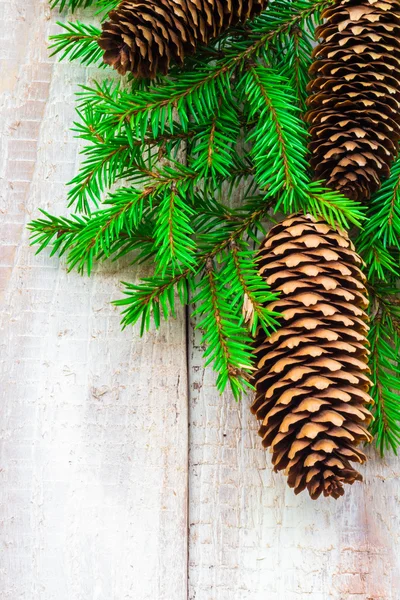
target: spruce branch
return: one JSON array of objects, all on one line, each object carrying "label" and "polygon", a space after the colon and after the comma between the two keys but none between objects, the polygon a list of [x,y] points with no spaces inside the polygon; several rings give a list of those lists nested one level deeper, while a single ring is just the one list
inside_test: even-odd
[{"label": "spruce branch", "polygon": [[68,7],[70,10],[74,11],[79,8],[86,8],[91,6],[96,3],[96,0],[51,0],[50,5],[52,9],[58,7],[61,11]]},{"label": "spruce branch", "polygon": [[375,277],[384,280],[400,273],[396,256],[400,249],[400,158],[398,158],[392,167],[390,177],[382,185],[379,191],[373,196],[367,214],[365,226],[359,237],[358,244],[369,268],[370,278]]},{"label": "spruce branch", "polygon": [[[146,167],[143,163],[141,156],[138,152],[133,152],[126,135],[106,139],[98,137],[93,143],[83,148],[81,154],[85,157],[80,166],[79,172],[68,184],[70,188],[68,192],[69,206],[76,204],[76,211],[90,213],[91,209],[89,201],[97,207],[103,192],[114,184],[117,180],[127,176],[130,170],[134,168],[139,171],[145,171]],[[134,162],[135,158],[138,162]]]},{"label": "spruce branch", "polygon": [[371,426],[371,432],[374,436],[377,447],[382,455],[391,448],[397,455],[397,448],[400,443],[400,404],[399,400],[400,386],[400,307],[398,296],[394,295],[397,290],[384,286],[371,290],[374,298],[373,309],[375,313],[373,317],[369,334],[369,340],[371,345],[370,366],[373,385],[371,395],[375,402],[373,412],[375,419]]},{"label": "spruce branch", "polygon": [[181,190],[176,184],[172,184],[169,188],[164,191],[160,202],[158,215],[155,227],[155,246],[157,253],[155,257],[157,272],[164,274],[169,266],[173,273],[178,272],[186,267],[193,268],[195,264],[194,254],[196,246],[192,238],[194,232],[191,226],[190,222],[195,213],[193,209],[188,204],[184,197],[185,190]]},{"label": "spruce branch", "polygon": [[125,287],[124,292],[125,297],[114,302],[115,305],[125,307],[122,311],[123,318],[122,323],[123,328],[129,325],[133,325],[140,320],[140,335],[149,330],[153,319],[156,328],[160,328],[161,314],[165,320],[171,317],[175,317],[175,291],[177,291],[182,305],[187,305],[189,301],[189,287],[193,285],[190,275],[189,269],[184,273],[180,273],[176,275],[169,274],[162,276],[154,276],[142,279],[138,285],[127,282],[122,282]]},{"label": "spruce branch", "polygon": [[98,9],[97,13],[103,13],[105,17],[105,15],[111,10],[117,7],[121,0],[51,0],[50,3],[51,8],[59,8],[60,12],[67,8],[73,12],[80,8],[87,8],[93,6]]},{"label": "spruce branch", "polygon": [[315,38],[315,27],[319,22],[319,15],[315,14],[313,19],[308,19],[308,26],[305,28],[297,24],[274,38],[268,49],[268,59],[271,65],[283,76],[287,78],[294,93],[297,99],[296,105],[303,111],[306,110],[307,89],[306,88],[310,78],[309,71],[312,61],[311,56],[312,54],[313,42]]},{"label": "spruce branch", "polygon": [[137,90],[133,93],[113,86],[95,83],[94,87],[83,86],[80,96],[82,104],[96,106],[101,105],[102,114],[108,115],[116,127],[120,127],[123,123],[127,123],[141,135],[143,140],[146,136],[150,127],[154,138],[161,134],[167,122],[172,133],[176,117],[184,131],[188,131],[190,115],[198,123],[200,113],[203,118],[210,118],[218,107],[218,98],[223,95],[230,97],[231,92],[230,79],[232,67],[225,65],[220,70],[213,65],[204,65],[201,69],[187,74],[182,78],[175,80],[170,79],[157,86],[142,90]]},{"label": "spruce branch", "polygon": [[[175,156],[179,150],[181,145],[196,135],[196,129],[184,132],[177,127],[172,134],[167,128],[156,138],[149,136],[142,139],[136,138],[129,125],[116,128],[109,124],[100,107],[94,107],[88,103],[81,111],[77,111],[80,120],[74,123],[73,130],[78,138],[83,140],[87,143],[80,152],[84,157],[78,173],[68,184],[70,188],[68,193],[69,205],[75,204],[78,212],[90,213],[90,204],[97,206],[104,191],[109,188],[119,179],[130,176],[140,176],[151,171],[152,168],[165,154]],[[105,88],[110,89],[106,83]]]},{"label": "spruce branch", "polygon": [[[196,275],[199,276],[204,270],[208,261],[212,261],[222,253],[226,252],[232,243],[242,239],[246,235],[251,236],[254,228],[264,231],[261,222],[271,208],[271,204],[261,202],[257,205],[251,205],[251,210],[247,212],[245,217],[240,218],[228,211],[226,220],[219,214],[216,218],[216,229],[212,233],[200,234],[197,240],[198,251],[196,255],[196,263],[178,273],[174,273],[168,268],[163,276],[146,279],[144,284],[135,285],[126,283],[125,294],[129,297],[116,301],[115,305],[124,306],[122,325],[135,324],[137,320],[142,319],[141,331],[147,330],[150,325],[151,315],[154,313],[156,326],[158,326],[155,317],[161,313],[158,306],[154,312],[154,305],[164,293],[173,297],[175,286],[179,290],[184,281],[188,287]],[[204,216],[199,216],[200,221],[199,226]],[[148,294],[150,283],[152,288]],[[262,290],[266,290],[264,284]]]},{"label": "spruce branch", "polygon": [[215,269],[215,265],[210,257],[207,261],[204,275],[197,284],[196,289],[197,293],[193,299],[193,303],[198,306],[192,315],[200,318],[195,328],[204,331],[201,343],[206,345],[206,349],[203,355],[206,360],[206,366],[212,362],[214,370],[218,372],[217,381],[217,388],[221,393],[229,382],[235,398],[238,399],[245,388],[249,386],[249,375],[252,369],[251,339],[246,329],[240,322],[240,317],[232,311],[232,307],[226,294],[224,278]]},{"label": "spruce branch", "polygon": [[[183,128],[187,128],[189,114],[197,122],[199,115],[211,117],[218,106],[218,99],[221,94],[229,100],[231,95],[230,79],[237,69],[241,69],[248,60],[262,52],[281,35],[302,24],[308,23],[313,16],[330,4],[330,0],[300,1],[292,4],[280,2],[274,11],[266,11],[250,25],[251,35],[242,39],[244,49],[238,52],[235,45],[234,52],[225,46],[225,56],[213,64],[202,63],[195,69],[183,71],[177,68],[172,71],[169,79],[141,93],[132,94],[121,92],[118,103],[98,89],[98,100],[102,102],[104,111],[114,118],[117,124],[126,121],[142,131],[146,130],[150,117],[154,135],[157,136],[162,123],[166,120],[171,124],[176,113]],[[81,99],[86,102],[95,102],[96,90],[86,87]]]},{"label": "spruce branch", "polygon": [[399,253],[395,253],[392,248],[386,248],[380,239],[371,240],[366,234],[364,228],[361,232],[356,243],[360,254],[365,262],[368,279],[372,283],[379,281],[389,282],[400,278]]},{"label": "spruce branch", "polygon": [[51,255],[57,253],[61,256],[67,253],[67,262],[69,270],[76,268],[82,273],[86,270],[89,276],[93,267],[93,261],[109,257],[113,254],[118,253],[118,257],[127,252],[139,249],[143,252],[145,248],[139,244],[154,244],[153,234],[151,226],[153,213],[147,201],[150,194],[149,190],[140,190],[133,188],[120,188],[107,199],[109,207],[95,212],[90,215],[73,215],[69,217],[55,217],[41,210],[45,218],[35,219],[27,226],[31,231],[31,244],[39,244],[38,253],[50,245],[52,248]]},{"label": "spruce branch", "polygon": [[66,23],[58,21],[57,23],[65,32],[53,35],[49,37],[53,43],[48,47],[51,52],[50,56],[59,55],[60,60],[67,58],[71,61],[78,60],[81,64],[86,65],[96,64],[99,67],[105,67],[102,58],[102,51],[97,42],[100,35],[101,31],[98,27],[80,22],[80,21]]},{"label": "spruce branch", "polygon": [[293,94],[288,80],[272,69],[251,65],[239,85],[249,104],[249,117],[257,122],[248,137],[248,142],[252,144],[251,154],[253,158],[256,172],[255,177],[260,188],[266,190],[266,198],[273,197],[277,199],[275,210],[282,208],[286,212],[301,210],[323,216],[329,224],[346,228],[350,223],[360,226],[364,212],[361,204],[350,200],[339,193],[324,188],[317,182],[312,182],[306,158],[307,151],[306,144],[307,137],[304,125],[297,115],[296,99]]},{"label": "spruce branch", "polygon": [[224,267],[221,271],[221,278],[231,283],[231,301],[233,306],[237,306],[242,310],[243,320],[247,322],[251,335],[254,336],[259,325],[262,326],[267,335],[279,325],[276,319],[279,315],[272,312],[266,308],[268,304],[278,299],[278,295],[271,293],[259,273],[254,257],[254,253],[249,247],[249,243],[242,240],[232,240],[229,245],[229,253]]},{"label": "spruce branch", "polygon": [[235,107],[220,96],[218,102],[218,107],[216,111],[206,123],[200,125],[198,132],[191,142],[191,155],[193,159],[191,166],[206,183],[210,177],[213,184],[216,188],[218,178],[222,177],[229,178],[230,174],[235,168],[235,164],[239,159],[235,146],[238,144],[240,129],[239,115]]},{"label": "spruce branch", "polygon": [[[257,182],[261,189],[266,189],[266,197],[279,197],[277,207],[282,205],[285,211],[290,211],[296,208],[307,189],[308,181],[306,155],[305,131],[304,126],[297,116],[295,106],[296,102],[286,79],[269,68],[258,67],[254,65],[250,65],[239,86],[243,94],[243,100],[248,102],[250,118],[256,120],[256,125],[246,140],[252,144],[251,154],[255,165]],[[293,143],[293,138],[298,137],[298,143]]]},{"label": "spruce branch", "polygon": [[322,216],[331,226],[345,229],[349,229],[352,224],[357,227],[361,227],[366,217],[365,216],[366,209],[358,202],[348,199],[339,192],[330,190],[322,186],[320,182],[309,182],[307,193],[300,201],[300,206],[303,211],[311,213],[314,216]]}]

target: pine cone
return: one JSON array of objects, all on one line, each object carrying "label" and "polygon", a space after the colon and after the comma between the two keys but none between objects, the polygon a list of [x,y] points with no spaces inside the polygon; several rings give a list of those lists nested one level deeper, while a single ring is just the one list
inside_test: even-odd
[{"label": "pine cone", "polygon": [[313,53],[315,60],[309,71],[314,78],[309,84],[308,91],[312,93],[308,100],[309,110],[306,118],[311,125],[312,142],[309,147],[312,154],[311,164],[315,170],[316,180],[325,180],[329,187],[338,190],[351,199],[365,201],[380,187],[382,178],[388,176],[391,163],[397,155],[397,146],[400,139],[400,0],[336,0],[333,6],[322,12],[326,22],[317,29],[317,36],[323,40]]},{"label": "pine cone", "polygon": [[104,51],[104,62],[111,65],[122,75],[130,71],[137,77],[155,77],[157,73],[167,74],[171,63],[182,64],[186,55],[193,54],[199,44],[207,45],[211,39],[219,35],[229,27],[253,17],[260,13],[267,6],[267,0],[123,0],[116,10],[110,12],[108,22],[103,23],[103,31],[99,41],[100,46]]},{"label": "pine cone", "polygon": [[364,310],[368,304],[364,282],[365,278],[359,267],[362,263],[346,233],[335,231],[323,220],[299,214],[288,218],[272,229],[261,245],[259,256],[260,273],[273,291],[281,292],[280,298],[267,307],[280,313],[283,320],[281,327],[268,338],[260,327],[257,334],[255,354],[257,358],[254,380],[257,395],[251,410],[262,423],[259,431],[264,447],[271,447],[274,471],[286,470],[289,485],[297,494],[307,488],[311,497],[315,500],[321,493],[336,498],[344,494],[343,485],[363,478],[351,465],[349,461],[364,462],[367,457],[356,447],[360,442],[371,441],[372,437],[366,428],[373,417],[364,404],[373,402],[368,393],[371,383],[367,376],[367,316]]}]

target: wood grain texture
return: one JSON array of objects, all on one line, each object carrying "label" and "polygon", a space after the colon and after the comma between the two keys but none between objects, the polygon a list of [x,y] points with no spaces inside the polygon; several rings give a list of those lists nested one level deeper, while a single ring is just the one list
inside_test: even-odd
[{"label": "wood grain texture", "polygon": [[68,64],[55,65],[48,59],[47,39],[58,16],[50,13],[45,0],[0,0],[3,33],[0,42],[0,151],[1,303],[0,518],[2,549],[0,555],[0,600],[400,600],[400,467],[397,459],[378,460],[371,449],[371,460],[363,471],[366,481],[348,490],[344,500],[311,502],[306,496],[295,497],[282,476],[271,474],[269,457],[262,448],[247,401],[237,405],[229,394],[217,395],[213,373],[204,371],[198,332],[190,327],[190,420],[190,562],[187,570],[188,402],[184,315],[140,341],[136,329],[120,332],[118,311],[110,306],[110,300],[120,295],[118,280],[132,278],[132,271],[123,263],[100,267],[90,280],[66,271],[65,266],[43,254],[37,257],[29,246],[25,226],[40,206],[55,212],[65,212],[65,184],[75,173],[79,159],[77,145],[68,129],[74,117],[73,93],[96,72]]},{"label": "wood grain texture", "polygon": [[142,341],[134,328],[121,332],[119,311],[109,303],[121,295],[118,281],[132,279],[132,271],[126,265],[118,264],[99,268],[90,280],[67,272],[64,265],[45,253],[35,257],[25,226],[40,206],[54,212],[66,212],[66,182],[75,174],[79,158],[77,144],[69,130],[74,118],[74,95],[78,85],[96,73],[70,64],[54,64],[48,59],[47,40],[59,15],[50,13],[46,0],[2,0],[0,6],[2,18],[1,61],[1,292],[1,403],[0,512],[2,548],[0,558],[0,599],[5,600],[170,600],[187,599],[187,395],[184,315]]}]

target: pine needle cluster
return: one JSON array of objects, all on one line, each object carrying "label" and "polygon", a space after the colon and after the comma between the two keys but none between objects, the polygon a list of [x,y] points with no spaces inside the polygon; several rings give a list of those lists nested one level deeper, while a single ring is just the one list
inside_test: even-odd
[{"label": "pine needle cluster", "polygon": [[[71,213],[68,217],[57,217],[45,212],[31,223],[32,243],[65,257],[69,267],[90,274],[95,262],[127,255],[135,262],[149,262],[154,274],[136,284],[125,282],[125,296],[116,303],[121,306],[123,327],[140,321],[141,333],[175,314],[176,302],[193,307],[202,331],[206,363],[213,363],[220,392],[229,383],[236,398],[248,387],[253,365],[252,336],[260,325],[270,334],[278,325],[277,315],[264,308],[277,297],[269,291],[259,274],[254,249],[269,222],[276,222],[276,212],[291,213],[300,211],[322,216],[329,224],[350,230],[364,259],[372,297],[371,358],[375,420],[371,428],[381,452],[400,443],[400,406],[398,399],[400,368],[400,306],[396,297],[396,285],[399,278],[400,230],[400,160],[393,166],[392,173],[367,208],[314,181],[308,161],[309,134],[303,118],[315,28],[320,24],[322,11],[331,4],[331,0],[275,0],[258,18],[232,29],[186,60],[184,67],[173,67],[168,75],[151,81],[100,75],[94,84],[82,87],[78,94],[75,133],[84,143],[80,170],[68,186],[68,203]],[[98,45],[101,27],[71,19],[50,42],[53,55],[102,67],[102,52]],[[114,0],[53,0],[52,5],[62,10],[93,7],[103,20],[118,3]],[[243,317],[243,299],[253,315],[250,331]],[[240,190],[240,204],[233,208],[229,201],[233,189]]]}]

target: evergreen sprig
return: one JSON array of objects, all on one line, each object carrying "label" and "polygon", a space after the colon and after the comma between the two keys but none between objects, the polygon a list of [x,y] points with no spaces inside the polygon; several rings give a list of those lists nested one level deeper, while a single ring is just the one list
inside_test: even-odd
[{"label": "evergreen sprig", "polygon": [[[206,361],[215,367],[219,391],[229,383],[236,398],[248,386],[253,366],[252,337],[258,326],[270,333],[279,323],[279,316],[265,307],[276,299],[258,273],[254,249],[268,222],[275,220],[274,213],[301,210],[326,219],[332,226],[351,229],[364,260],[374,301],[371,310],[372,324],[370,336],[375,421],[371,427],[381,452],[399,445],[399,309],[395,287],[400,275],[400,160],[394,166],[390,176],[367,209],[314,181],[307,159],[308,134],[303,118],[314,29],[320,22],[322,12],[333,0],[275,0],[253,21],[233,28],[187,59],[184,67],[174,67],[168,76],[151,81],[103,77],[79,91],[74,132],[83,145],[80,169],[69,185],[68,199],[73,215],[57,217],[45,212],[29,224],[38,252],[50,247],[52,254],[65,255],[68,267],[91,273],[96,261],[128,256],[132,262],[146,262],[153,271],[138,283],[124,282],[124,296],[115,303],[122,308],[123,327],[138,323],[141,333],[175,315],[177,303],[194,306],[198,327],[202,330]],[[84,65],[102,65],[102,53],[97,44],[100,27],[79,20],[60,23],[63,31],[52,37],[51,52],[64,59],[77,60]],[[90,6],[103,17],[117,4],[116,0],[53,0],[53,6],[72,11]],[[233,208],[228,200],[234,190],[240,204]]]},{"label": "evergreen sprig", "polygon": [[[197,293],[193,299],[193,303],[198,306],[192,315],[198,317],[198,322],[196,327],[204,332],[201,343],[206,345],[204,356],[207,365],[212,363],[218,374],[217,385],[218,390],[223,391],[229,381],[234,396],[238,399],[241,393],[249,384],[249,378],[252,368],[252,359],[251,338],[247,329],[241,322],[241,318],[237,311],[233,311],[224,275],[225,263],[218,272],[215,268],[215,263],[209,258],[206,264],[205,273],[196,286]],[[230,260],[228,256],[225,260]]]},{"label": "evergreen sprig", "polygon": [[68,7],[70,10],[74,11],[79,8],[86,8],[96,3],[96,0],[52,0],[50,3],[52,9],[58,7],[61,11]]},{"label": "evergreen sprig", "polygon": [[93,6],[99,12],[103,12],[107,13],[111,10],[117,7],[121,0],[50,0],[50,4],[52,8],[58,8],[61,12],[65,9],[69,9],[73,12],[77,10],[77,9],[86,8]]},{"label": "evergreen sprig", "polygon": [[52,44],[48,47],[51,52],[50,57],[59,54],[60,61],[67,57],[71,60],[78,60],[84,65],[89,65],[94,63],[101,67],[105,66],[102,60],[103,52],[97,42],[101,32],[99,28],[93,25],[83,23],[79,21],[66,23],[58,21],[57,23],[65,32],[57,34],[50,37]]},{"label": "evergreen sprig", "polygon": [[358,241],[358,247],[368,267],[368,273],[370,281],[381,280],[389,282],[400,278],[400,263],[399,259],[400,251],[400,159],[397,159],[392,168],[390,176],[382,185],[372,199],[367,213],[365,226],[361,232]]},{"label": "evergreen sprig", "polygon": [[247,139],[252,148],[250,152],[255,166],[255,176],[260,189],[266,189],[266,198],[275,197],[279,198],[277,208],[282,207],[285,212],[296,210],[307,192],[307,186],[309,181],[306,157],[306,132],[303,124],[298,116],[299,109],[296,109],[296,99],[288,79],[275,72],[274,69],[250,64],[239,83],[243,101],[248,103],[249,120],[255,121],[255,126],[250,132]]},{"label": "evergreen sprig", "polygon": [[391,449],[397,454],[397,449],[400,443],[400,404],[399,400],[400,388],[400,302],[397,289],[386,285],[382,285],[371,290],[371,295],[373,299],[372,310],[376,311],[369,334],[369,338],[371,346],[370,365],[373,385],[371,393],[375,403],[373,408],[374,420],[370,430],[375,437],[376,444],[382,456],[386,450]]}]

